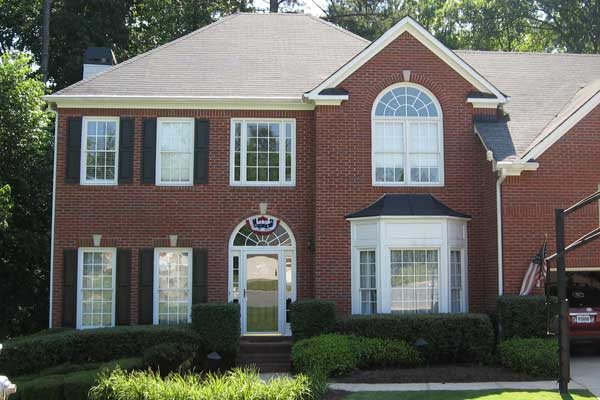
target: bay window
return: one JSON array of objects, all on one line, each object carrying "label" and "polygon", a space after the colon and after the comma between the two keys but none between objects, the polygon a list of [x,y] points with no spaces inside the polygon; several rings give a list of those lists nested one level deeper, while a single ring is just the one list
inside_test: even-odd
[{"label": "bay window", "polygon": [[376,267],[375,250],[364,250],[360,252],[360,295],[361,314],[373,314],[377,313],[377,302]]},{"label": "bay window", "polygon": [[231,131],[230,179],[232,185],[261,186],[293,186],[295,182],[295,120],[241,120],[233,119]]},{"label": "bay window", "polygon": [[434,96],[423,88],[413,84],[401,83],[387,89],[375,101],[372,117],[372,181],[374,186],[443,186],[443,134],[441,109]]},{"label": "bay window", "polygon": [[391,312],[400,314],[413,313],[434,313],[439,311],[439,273],[438,250],[406,249],[408,250],[391,250],[390,264],[391,274]]}]

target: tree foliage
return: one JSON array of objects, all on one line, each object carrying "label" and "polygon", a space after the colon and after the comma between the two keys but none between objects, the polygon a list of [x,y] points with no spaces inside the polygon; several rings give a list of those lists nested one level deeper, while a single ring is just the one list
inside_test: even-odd
[{"label": "tree foliage", "polygon": [[5,227],[0,230],[0,297],[2,305],[0,309],[0,337],[27,332],[45,327],[47,319],[50,216],[52,163],[50,119],[41,96],[45,93],[45,86],[37,77],[32,67],[30,56],[16,52],[3,54],[0,58],[0,155],[0,187],[10,187],[2,190],[3,197],[1,209],[9,202],[11,210],[3,215],[6,219]]}]

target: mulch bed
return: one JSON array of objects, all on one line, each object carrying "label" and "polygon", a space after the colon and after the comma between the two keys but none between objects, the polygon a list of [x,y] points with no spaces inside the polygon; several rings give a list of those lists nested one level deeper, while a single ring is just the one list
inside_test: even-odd
[{"label": "mulch bed", "polygon": [[[511,370],[500,366],[462,365],[451,364],[453,365],[440,365],[416,368],[400,369],[395,368],[363,371],[358,371],[346,376],[333,378],[330,381],[341,383],[450,383],[473,382],[518,381],[523,381],[546,380],[538,377],[535,378],[523,373],[515,372]],[[335,396],[330,399],[336,399]]]},{"label": "mulch bed", "polygon": [[341,400],[343,399],[350,394],[351,394],[351,392],[339,390],[331,390],[327,392],[327,393],[323,398],[323,400]]}]

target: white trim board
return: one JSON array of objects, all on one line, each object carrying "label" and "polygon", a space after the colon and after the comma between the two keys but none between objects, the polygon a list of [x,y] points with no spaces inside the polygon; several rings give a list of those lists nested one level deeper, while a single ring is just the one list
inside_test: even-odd
[{"label": "white trim board", "polygon": [[321,97],[319,94],[323,89],[335,87],[342,83],[344,80],[391,43],[403,33],[408,32],[458,73],[480,91],[496,95],[498,103],[507,103],[507,98],[498,89],[452,51],[444,45],[423,27],[410,17],[405,17],[374,42],[316,87],[305,94],[305,98],[313,100]]}]

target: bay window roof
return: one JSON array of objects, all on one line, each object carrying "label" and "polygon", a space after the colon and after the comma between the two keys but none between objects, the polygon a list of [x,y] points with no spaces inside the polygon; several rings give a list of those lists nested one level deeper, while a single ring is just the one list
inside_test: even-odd
[{"label": "bay window roof", "polygon": [[429,216],[452,217],[470,219],[469,215],[456,211],[447,206],[430,194],[409,194],[404,193],[400,194],[385,194],[376,201],[365,208],[350,214],[345,217],[349,219],[384,216]]}]

